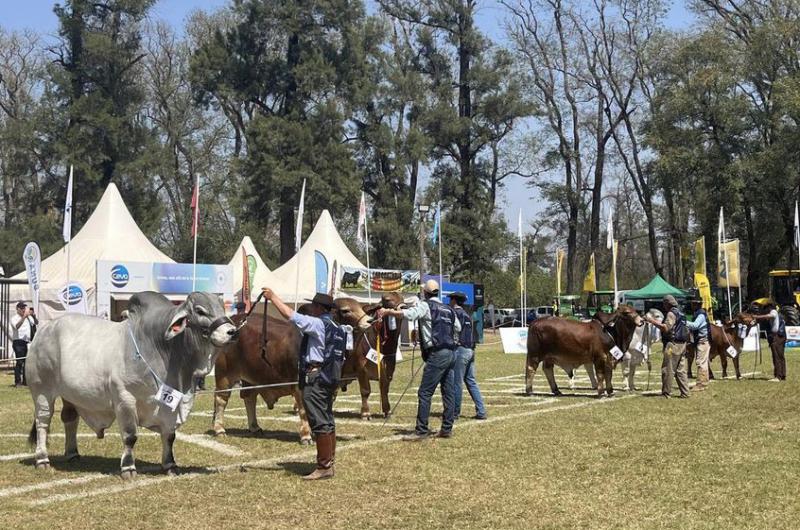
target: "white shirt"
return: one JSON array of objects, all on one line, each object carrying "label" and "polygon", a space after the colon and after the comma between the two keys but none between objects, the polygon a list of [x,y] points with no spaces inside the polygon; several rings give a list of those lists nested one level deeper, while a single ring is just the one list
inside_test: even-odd
[{"label": "white shirt", "polygon": [[[30,342],[31,338],[31,326],[32,322],[30,317],[22,317],[18,314],[16,314],[12,317],[11,321],[13,332],[12,340],[23,340],[26,342]],[[24,318],[26,320],[17,329],[16,325]]]},{"label": "white shirt", "polygon": [[774,333],[778,333],[779,329],[779,323],[778,312],[776,309],[772,309],[769,314],[772,318],[771,323],[771,332]]}]

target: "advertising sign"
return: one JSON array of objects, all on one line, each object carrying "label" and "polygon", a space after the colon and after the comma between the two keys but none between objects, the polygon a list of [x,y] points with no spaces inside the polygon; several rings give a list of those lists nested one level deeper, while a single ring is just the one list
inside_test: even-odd
[{"label": "advertising sign", "polygon": [[66,311],[72,313],[76,313],[87,314],[87,298],[85,290],[79,282],[70,282],[68,285],[64,285],[59,291],[58,297],[60,302]]},{"label": "advertising sign", "polygon": [[523,354],[527,353],[527,346],[528,328],[520,327],[515,327],[511,328],[499,328],[503,347],[504,353],[509,354]]}]

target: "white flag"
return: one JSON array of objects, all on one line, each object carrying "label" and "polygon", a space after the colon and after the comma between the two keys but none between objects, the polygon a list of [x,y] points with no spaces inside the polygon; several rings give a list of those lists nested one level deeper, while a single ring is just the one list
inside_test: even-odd
[{"label": "white flag", "polygon": [[62,232],[64,242],[69,243],[71,239],[71,229],[72,207],[73,170],[74,167],[70,166],[70,172],[68,182],[64,213],[64,220]]},{"label": "white flag", "polygon": [[613,247],[614,236],[613,229],[613,208],[609,213],[607,229],[607,249],[611,250]]},{"label": "white flag", "polygon": [[724,227],[724,207],[720,207],[720,211],[718,231],[718,244],[720,245],[725,242],[723,241]]},{"label": "white flag", "polygon": [[521,209],[519,209],[518,222],[518,238],[522,240],[523,235],[522,226],[522,214]]},{"label": "white flag", "polygon": [[296,230],[296,252],[298,252],[301,246],[302,230],[303,223],[304,205],[304,197],[306,180],[304,178],[303,182],[297,217]]},{"label": "white flag", "polygon": [[362,191],[359,209],[358,223],[357,228],[357,237],[359,242],[363,242],[365,240],[366,224],[366,210],[365,193]]},{"label": "white flag", "polygon": [[795,246],[800,250],[800,215],[798,209],[798,202],[796,201],[795,207],[794,228],[794,232]]}]

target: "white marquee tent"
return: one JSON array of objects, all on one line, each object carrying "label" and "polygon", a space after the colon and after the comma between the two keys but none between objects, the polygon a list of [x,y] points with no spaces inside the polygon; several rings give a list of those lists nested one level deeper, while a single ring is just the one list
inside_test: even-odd
[{"label": "white marquee tent", "polygon": [[[139,228],[126,206],[115,184],[111,183],[106,189],[94,211],[79,232],[73,236],[69,244],[70,254],[69,281],[81,283],[87,292],[89,313],[93,315],[95,308],[96,260],[117,260],[122,261],[174,263],[172,259],[155,247]],[[41,312],[43,317],[53,316],[62,309],[58,299],[58,291],[67,283],[67,244],[62,249],[43,260],[41,266],[41,289],[40,294]],[[20,285],[11,287],[11,300],[30,300],[30,291],[27,285]],[[13,278],[26,279],[27,273],[23,271]]]},{"label": "white marquee tent", "polygon": [[298,297],[300,301],[311,298],[318,291],[330,292],[332,283],[338,289],[343,267],[366,268],[351,251],[340,237],[328,210],[324,210],[306,241],[292,258],[272,273],[276,292],[285,300],[293,302],[295,298],[295,287],[299,271],[299,284]]},{"label": "white marquee tent", "polygon": [[251,301],[256,299],[262,287],[274,287],[278,284],[273,273],[267,266],[254,246],[253,242],[249,236],[245,236],[236,249],[229,263],[233,270],[233,274],[234,294],[239,295],[243,285],[244,268],[243,263],[242,248],[247,256],[252,256],[255,261],[255,269],[252,282],[250,286],[251,297]]}]

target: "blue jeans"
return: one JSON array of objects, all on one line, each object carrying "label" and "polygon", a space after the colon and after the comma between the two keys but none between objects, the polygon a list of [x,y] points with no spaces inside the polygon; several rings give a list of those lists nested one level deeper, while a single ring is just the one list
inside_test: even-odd
[{"label": "blue jeans", "polygon": [[475,376],[475,359],[474,350],[460,346],[456,351],[457,358],[455,374],[455,417],[458,418],[461,413],[462,389],[462,382],[466,384],[467,389],[476,407],[476,415],[480,417],[486,417],[486,409]]},{"label": "blue jeans", "polygon": [[442,349],[431,352],[425,364],[418,392],[418,410],[415,430],[417,434],[426,434],[431,433],[428,426],[431,404],[431,399],[437,388],[441,383],[444,409],[441,430],[447,432],[452,430],[455,417],[454,390],[454,374],[456,362],[456,354],[454,350]]}]

